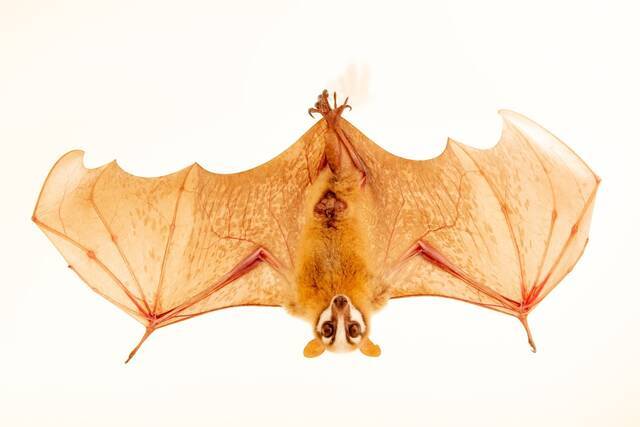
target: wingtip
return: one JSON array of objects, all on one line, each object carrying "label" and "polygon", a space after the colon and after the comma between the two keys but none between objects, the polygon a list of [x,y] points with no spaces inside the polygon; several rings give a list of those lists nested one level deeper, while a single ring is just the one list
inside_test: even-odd
[{"label": "wingtip", "polygon": [[82,157],[85,155],[85,151],[81,149],[75,149],[71,150],[62,156],[63,158],[66,157],[77,156]]},{"label": "wingtip", "polygon": [[[560,146],[564,152],[563,158],[568,159],[569,157],[577,159],[580,164],[589,172],[594,175],[596,182],[599,183],[599,178],[587,164],[575,151],[552,132],[537,122],[522,114],[510,110],[502,109],[497,111],[503,119],[504,127],[512,126],[531,140],[535,141],[537,145],[544,144],[548,147],[552,145]],[[555,150],[558,156],[557,150]]]},{"label": "wingtip", "polygon": [[84,163],[85,151],[80,149],[74,149],[62,155],[57,161],[54,165],[52,169],[54,169],[61,164],[65,163],[70,162],[80,163],[85,169]]},{"label": "wingtip", "polygon": [[533,122],[529,118],[520,113],[507,109],[499,109],[498,114],[501,118],[504,123],[513,125],[519,127],[521,127],[516,124],[524,122],[524,123]]},{"label": "wingtip", "polygon": [[511,116],[516,117],[526,117],[522,115],[522,114],[512,110],[508,109],[499,109],[498,112],[499,115],[503,117],[507,117]]}]

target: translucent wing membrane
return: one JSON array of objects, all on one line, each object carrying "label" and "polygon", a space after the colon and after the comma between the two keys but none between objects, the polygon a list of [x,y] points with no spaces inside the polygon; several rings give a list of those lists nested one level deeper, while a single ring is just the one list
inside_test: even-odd
[{"label": "translucent wing membrane", "polygon": [[383,150],[345,121],[343,126],[367,167],[367,181],[375,205],[383,208],[371,214],[371,230],[375,265],[381,266],[378,274],[389,284],[391,297],[434,295],[459,299],[517,316],[525,322],[527,313],[546,296],[569,271],[581,255],[586,243],[591,215],[599,179],[579,157],[553,135],[526,118],[513,112],[501,111],[505,123],[498,145],[486,150],[477,149],[449,140],[445,150],[437,159],[414,161],[397,157]]},{"label": "translucent wing membrane", "polygon": [[266,164],[245,172],[225,175],[211,173],[196,164],[170,175],[156,178],[141,178],[126,173],[114,162],[95,169],[88,169],[83,166],[81,150],[70,152],[58,161],[47,178],[32,218],[60,251],[72,269],[93,289],[152,330],[189,317],[221,308],[240,305],[283,305],[290,299],[295,249],[302,224],[302,201],[309,185],[315,177],[323,150],[322,135],[326,128],[324,122],[319,122],[288,150]]},{"label": "translucent wing membrane", "polygon": [[[58,161],[46,179],[32,218],[59,250],[72,268],[91,288],[146,326],[143,341],[157,328],[221,308],[244,305],[287,305],[293,301],[295,292],[294,274],[305,214],[304,203],[321,168],[326,165],[325,138],[330,130],[322,119],[286,151],[265,164],[245,172],[226,175],[212,173],[195,164],[170,175],[154,178],[133,177],[114,162],[95,169],[84,168],[81,151],[70,152]],[[515,113],[503,111],[504,127],[499,143],[491,149],[480,150],[449,140],[445,151],[435,159],[420,161],[406,160],[384,151],[342,118],[335,129],[362,177],[361,186],[365,201],[354,212],[366,227],[368,247],[365,257],[373,269],[374,285],[383,284],[383,293],[391,298],[430,295],[458,299],[518,317],[528,330],[527,314],[562,280],[579,259],[587,242],[591,216],[599,180],[587,165],[561,141],[533,122]],[[333,133],[327,140],[338,141]]]}]

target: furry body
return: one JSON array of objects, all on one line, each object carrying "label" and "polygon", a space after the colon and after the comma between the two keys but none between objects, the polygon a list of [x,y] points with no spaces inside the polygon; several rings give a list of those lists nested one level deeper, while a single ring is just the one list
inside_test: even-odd
[{"label": "furry body", "polygon": [[338,134],[330,127],[325,134],[327,164],[314,183],[305,204],[305,222],[300,245],[298,249],[298,262],[296,267],[295,300],[290,313],[308,320],[315,326],[321,313],[331,304],[332,298],[338,295],[346,295],[364,318],[367,336],[369,330],[368,326],[371,313],[385,303],[373,295],[372,276],[367,249],[369,247],[367,225],[363,222],[361,212],[368,207],[368,199],[364,190],[359,184],[361,178],[360,173],[353,165],[346,151],[340,147]]}]

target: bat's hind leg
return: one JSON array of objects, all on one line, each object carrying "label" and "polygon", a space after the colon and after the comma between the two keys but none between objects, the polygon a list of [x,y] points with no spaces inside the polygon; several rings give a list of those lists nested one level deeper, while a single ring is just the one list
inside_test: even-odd
[{"label": "bat's hind leg", "polygon": [[334,133],[337,137],[337,141],[328,140],[325,152],[329,165],[334,172],[340,169],[340,156],[341,146],[345,148],[352,163],[361,175],[360,185],[364,186],[367,174],[364,163],[353,146],[345,133],[340,126],[340,118],[345,109],[351,110],[351,106],[348,103],[348,96],[341,105],[337,106],[337,96],[335,92],[333,94],[333,109],[330,104],[328,91],[325,89],[318,97],[318,99],[313,108],[308,109],[308,113],[313,117],[313,113],[320,113],[326,121],[328,126]]}]

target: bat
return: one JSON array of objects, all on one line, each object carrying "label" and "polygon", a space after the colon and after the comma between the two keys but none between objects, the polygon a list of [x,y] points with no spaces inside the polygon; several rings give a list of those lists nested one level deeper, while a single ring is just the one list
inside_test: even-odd
[{"label": "bat", "polygon": [[371,340],[371,317],[391,299],[426,295],[452,298],[511,315],[523,323],[532,351],[536,349],[526,317],[574,267],[585,249],[599,178],[568,146],[534,122],[514,112],[502,111],[503,129],[498,145],[483,151],[449,140],[442,154],[430,160],[414,161],[394,156],[376,145],[341,115],[350,107],[347,99],[340,105],[324,90],[308,113],[322,116],[297,142],[271,161],[253,169],[233,174],[215,174],[196,164],[157,179],[129,175],[114,162],[94,169],[84,168],[82,151],[70,151],[55,164],[45,181],[32,218],[68,262],[70,267],[89,287],[144,325],[145,333],[126,361],[130,361],[145,340],[157,329],[213,311],[236,306],[278,306],[311,323],[313,335],[302,354],[312,358],[326,351],[343,352],[358,349],[367,356],[380,356],[380,347]]}]

